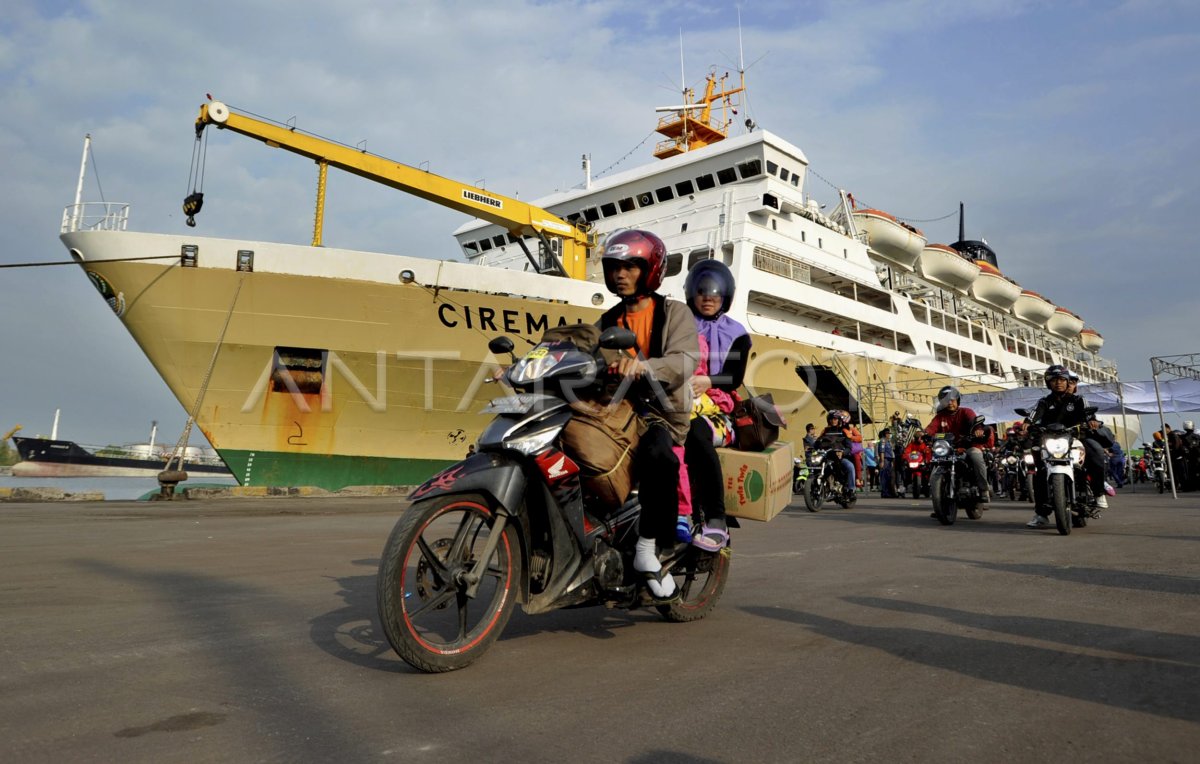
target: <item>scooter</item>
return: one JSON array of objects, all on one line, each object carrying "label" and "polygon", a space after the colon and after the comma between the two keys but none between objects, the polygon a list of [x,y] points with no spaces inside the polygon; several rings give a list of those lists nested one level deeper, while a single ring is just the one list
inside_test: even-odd
[{"label": "scooter", "polygon": [[[575,414],[569,402],[598,385],[606,366],[597,349],[584,351],[571,342],[542,341],[506,371],[505,379],[519,394],[495,399],[483,410],[496,416],[478,439],[478,452],[432,477],[410,494],[411,505],[398,520],[383,550],[377,578],[377,609],[388,644],[407,662],[425,673],[460,669],[479,659],[498,639],[518,602],[527,614],[590,605],[625,608],[654,607],[669,621],[686,622],[706,617],[721,597],[730,571],[730,547],[712,553],[682,542],[660,553],[661,564],[675,579],[678,595],[668,601],[656,601],[633,564],[641,508],[635,492],[620,507],[585,503],[580,465],[560,447],[560,436]],[[622,350],[635,346],[634,334],[625,329],[612,327],[599,336],[599,348]],[[513,342],[500,336],[488,344],[493,354],[512,353]]]}]

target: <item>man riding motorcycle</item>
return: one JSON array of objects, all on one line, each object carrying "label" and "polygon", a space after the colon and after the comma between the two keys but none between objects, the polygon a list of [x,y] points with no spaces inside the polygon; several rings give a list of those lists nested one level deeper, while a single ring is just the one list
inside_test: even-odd
[{"label": "man riding motorcycle", "polygon": [[976,415],[973,410],[960,405],[961,395],[956,387],[946,386],[939,390],[937,401],[937,412],[926,429],[926,433],[931,436],[942,433],[953,434],[956,448],[966,447],[966,456],[973,469],[980,498],[979,509],[984,510],[989,509],[990,489],[983,449],[994,446],[994,435],[991,428],[985,428],[983,437],[975,435]]},{"label": "man riding motorcycle", "polygon": [[[1044,381],[1050,393],[1039,400],[1030,418],[1031,427],[1040,427],[1051,424],[1061,424],[1066,427],[1079,426],[1086,422],[1085,404],[1081,397],[1067,392],[1069,384],[1069,371],[1059,363],[1049,366],[1044,374]],[[1047,478],[1045,469],[1041,468],[1040,462],[1041,458],[1040,449],[1034,449],[1035,459],[1039,460],[1039,468],[1034,479],[1035,501],[1035,515],[1026,525],[1031,528],[1041,528],[1050,526],[1048,519],[1051,509],[1048,500]]]},{"label": "man riding motorcycle", "polygon": [[692,403],[688,383],[697,365],[700,351],[695,321],[688,306],[658,294],[666,266],[667,249],[661,239],[648,231],[624,230],[609,237],[602,259],[606,287],[622,301],[601,316],[598,325],[602,330],[619,325],[632,331],[637,339],[636,354],[622,356],[613,368],[618,374],[632,380],[647,379],[654,392],[635,406],[646,423],[632,463],[638,480],[642,511],[633,569],[643,574],[651,594],[664,601],[676,595],[675,582],[657,558],[657,542],[672,543],[677,512],[680,468],[673,446],[682,446],[688,433]]},{"label": "man riding motorcycle", "polygon": [[844,482],[847,494],[853,494],[855,485],[856,477],[855,465],[851,458],[851,440],[848,414],[843,419],[843,413],[836,410],[830,410],[826,417],[827,425],[818,438],[818,443],[823,439],[842,451],[843,456],[840,462],[846,478]]}]

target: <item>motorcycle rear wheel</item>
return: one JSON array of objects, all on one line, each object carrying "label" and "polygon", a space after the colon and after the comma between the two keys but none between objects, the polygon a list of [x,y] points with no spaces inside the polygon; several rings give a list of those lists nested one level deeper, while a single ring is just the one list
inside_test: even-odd
[{"label": "motorcycle rear wheel", "polygon": [[708,615],[716,605],[723,593],[728,578],[731,561],[731,549],[728,545],[718,552],[705,552],[693,547],[670,571],[680,592],[680,599],[669,604],[656,606],[658,610],[669,622],[689,622],[699,620]]},{"label": "motorcycle rear wheel", "polygon": [[954,524],[957,516],[957,507],[956,500],[950,496],[950,479],[944,474],[938,473],[933,475],[931,482],[931,495],[934,512],[939,523],[945,526]]},{"label": "motorcycle rear wheel", "polygon": [[1051,474],[1049,478],[1049,491],[1055,518],[1056,527],[1060,535],[1070,535],[1072,527],[1072,514],[1067,494],[1066,481],[1066,476],[1062,474]]},{"label": "motorcycle rear wheel", "polygon": [[501,634],[515,608],[522,572],[520,545],[514,524],[506,524],[474,597],[468,597],[464,575],[472,570],[486,544],[496,519],[495,510],[483,495],[467,494],[438,497],[412,505],[398,520],[383,550],[377,580],[377,602],[379,617],[389,644],[411,666],[429,674],[461,669],[480,658]]}]

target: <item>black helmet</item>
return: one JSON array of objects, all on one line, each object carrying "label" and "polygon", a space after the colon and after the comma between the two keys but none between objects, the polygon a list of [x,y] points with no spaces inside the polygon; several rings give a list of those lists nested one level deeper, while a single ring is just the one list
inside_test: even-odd
[{"label": "black helmet", "polygon": [[726,313],[730,308],[735,289],[734,278],[728,267],[719,260],[709,259],[700,261],[691,267],[686,278],[684,288],[687,304],[696,314],[695,299],[698,295],[719,295],[723,298],[720,313]]},{"label": "black helmet", "polygon": [[1059,364],[1053,364],[1047,368],[1044,374],[1044,383],[1048,389],[1051,383],[1054,379],[1063,379],[1069,381],[1070,375],[1067,369],[1063,366]]},{"label": "black helmet", "polygon": [[950,401],[961,402],[961,395],[957,388],[948,385],[939,390],[937,400],[937,412],[946,409]]},{"label": "black helmet", "polygon": [[1077,373],[1071,370],[1067,370],[1068,381],[1073,382],[1079,382],[1079,377]]}]

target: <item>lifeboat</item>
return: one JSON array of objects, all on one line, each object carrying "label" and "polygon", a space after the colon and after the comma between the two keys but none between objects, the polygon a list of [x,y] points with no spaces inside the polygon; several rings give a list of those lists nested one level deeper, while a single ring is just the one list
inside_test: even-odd
[{"label": "lifeboat", "polygon": [[1057,307],[1037,293],[1030,290],[1023,290],[1013,305],[1013,312],[1020,318],[1038,326],[1043,326],[1055,313]]},{"label": "lifeboat", "polygon": [[1051,333],[1067,339],[1072,339],[1078,336],[1084,327],[1083,319],[1064,308],[1058,307],[1047,322],[1046,327]]},{"label": "lifeboat", "polygon": [[867,233],[869,249],[875,254],[891,263],[911,272],[926,243],[926,239],[920,231],[904,224],[888,213],[874,209],[864,209],[851,212],[856,226]]},{"label": "lifeboat", "polygon": [[1104,339],[1096,330],[1089,328],[1085,328],[1080,332],[1079,337],[1080,342],[1084,349],[1093,352],[1098,352],[1104,344]]},{"label": "lifeboat", "polygon": [[975,264],[979,266],[980,273],[971,285],[970,291],[973,298],[1005,311],[1010,310],[1022,292],[1020,285],[1010,280],[1001,273],[996,267],[985,261],[976,259]]},{"label": "lifeboat", "polygon": [[918,270],[925,279],[965,294],[980,273],[980,266],[964,257],[951,247],[941,244],[927,244],[921,251],[918,263]]}]

